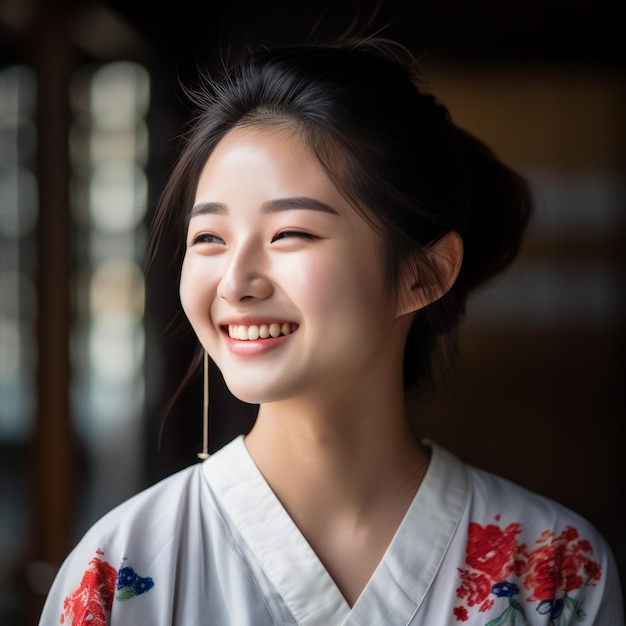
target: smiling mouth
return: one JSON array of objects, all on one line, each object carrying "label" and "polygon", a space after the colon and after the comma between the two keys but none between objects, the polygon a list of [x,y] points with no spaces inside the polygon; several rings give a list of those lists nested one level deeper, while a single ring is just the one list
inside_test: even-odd
[{"label": "smiling mouth", "polygon": [[288,335],[292,333],[298,328],[298,324],[285,322],[281,323],[275,322],[275,323],[255,325],[228,325],[227,331],[230,338],[243,341],[275,338]]}]

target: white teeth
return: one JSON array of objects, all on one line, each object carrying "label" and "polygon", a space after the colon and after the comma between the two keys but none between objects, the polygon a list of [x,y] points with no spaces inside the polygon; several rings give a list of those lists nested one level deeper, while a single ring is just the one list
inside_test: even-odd
[{"label": "white teeth", "polygon": [[281,331],[281,326],[277,323],[271,323],[269,327],[269,333],[271,337],[275,338],[279,336]]},{"label": "white teeth", "polygon": [[252,325],[228,325],[228,333],[231,338],[242,340],[251,340],[272,338],[276,338],[281,335],[287,335],[293,332],[298,328],[298,324],[286,323],[275,323],[270,324]]}]

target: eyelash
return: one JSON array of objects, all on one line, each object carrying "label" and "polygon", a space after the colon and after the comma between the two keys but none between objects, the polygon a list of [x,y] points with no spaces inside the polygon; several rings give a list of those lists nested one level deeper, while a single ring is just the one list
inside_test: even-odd
[{"label": "eyelash", "polygon": [[[291,231],[281,231],[274,236],[271,241],[273,243],[281,239],[300,238],[311,240],[317,239],[316,236],[306,232],[300,231]],[[193,240],[193,245],[202,244],[226,244],[223,239],[216,235],[208,233],[203,233],[196,236]]]},{"label": "eyelash", "polygon": [[224,244],[224,240],[216,235],[208,233],[203,233],[196,236],[193,240],[193,244],[200,244],[204,243],[211,244],[219,243]]},{"label": "eyelash", "polygon": [[301,238],[313,240],[318,238],[316,236],[306,232],[300,231],[281,231],[272,238],[272,242],[282,239],[293,238]]}]

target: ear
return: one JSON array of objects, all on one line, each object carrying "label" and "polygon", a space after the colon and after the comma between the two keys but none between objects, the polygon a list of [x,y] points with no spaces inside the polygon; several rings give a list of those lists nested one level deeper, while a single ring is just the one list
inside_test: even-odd
[{"label": "ear", "polygon": [[419,258],[403,269],[403,275],[401,280],[396,313],[398,317],[420,310],[445,295],[453,285],[459,273],[463,256],[463,243],[459,233],[451,231],[420,252]]}]

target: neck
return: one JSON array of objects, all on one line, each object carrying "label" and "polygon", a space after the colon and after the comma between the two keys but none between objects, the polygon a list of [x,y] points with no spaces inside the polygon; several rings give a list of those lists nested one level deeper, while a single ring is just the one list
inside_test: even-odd
[{"label": "neck", "polygon": [[375,393],[362,392],[360,396],[336,401],[315,402],[310,399],[265,405],[261,406],[255,426],[246,439],[246,444],[255,462],[276,494],[293,517],[308,521],[317,517],[321,510],[327,518],[330,511],[333,517],[349,517],[355,520],[365,519],[391,500],[402,508],[408,506],[422,479],[428,460],[427,452],[414,440],[407,422],[402,389],[378,388]]},{"label": "neck", "polygon": [[428,453],[413,438],[408,427],[401,386],[378,380],[361,386],[359,393],[339,401],[320,391],[304,401],[262,405],[254,427],[246,439],[247,447],[260,470],[294,522],[320,559],[351,607],[369,580],[396,532],[421,483],[428,464]]}]

